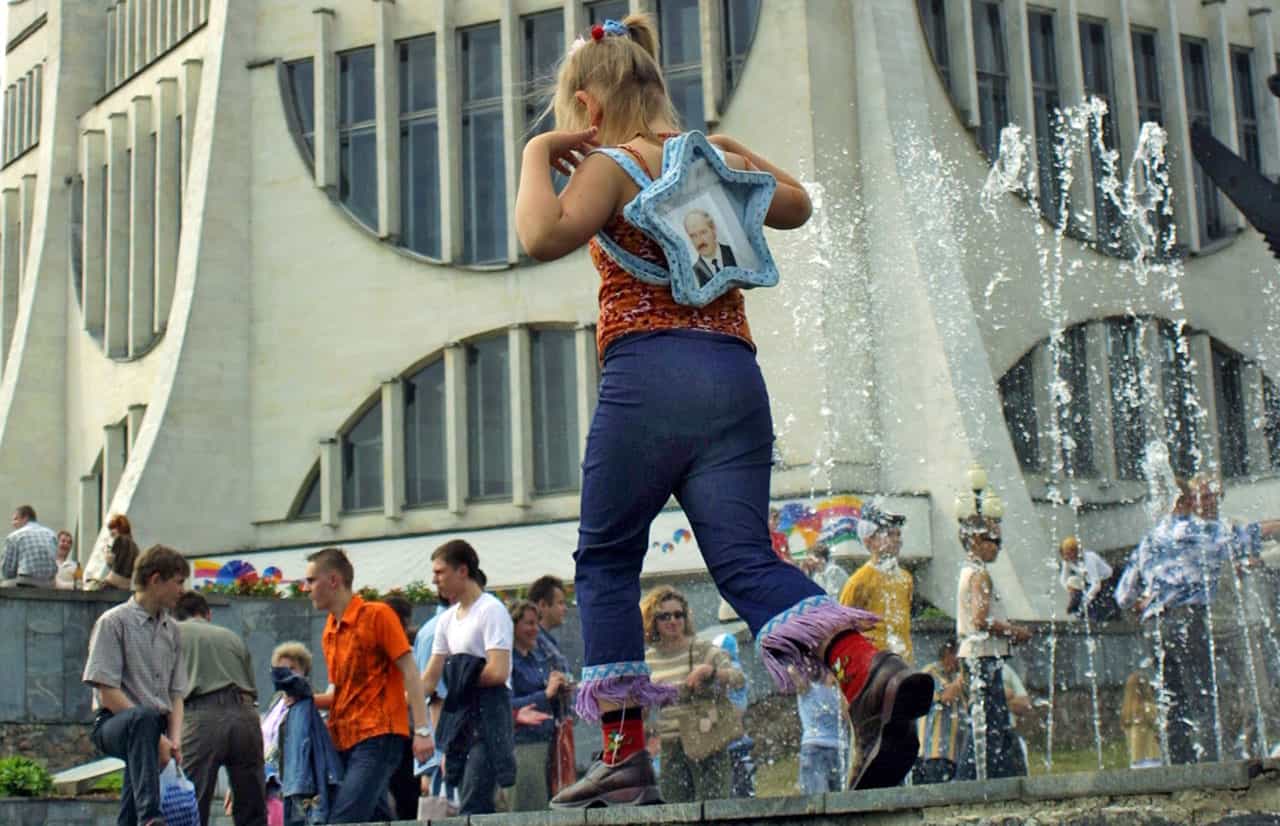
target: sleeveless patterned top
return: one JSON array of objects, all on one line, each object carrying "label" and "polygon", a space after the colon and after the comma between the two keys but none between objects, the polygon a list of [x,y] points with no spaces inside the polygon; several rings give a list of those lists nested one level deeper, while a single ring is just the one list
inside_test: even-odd
[{"label": "sleeveless patterned top", "polygon": [[[612,259],[594,238],[589,243],[590,258],[602,278],[598,294],[597,352],[602,362],[608,344],[625,334],[673,329],[694,329],[737,337],[755,349],[746,316],[744,299],[740,289],[734,289],[702,308],[683,305],[674,300],[669,287],[647,284],[634,277]],[[620,215],[615,215],[603,230],[621,247],[640,257],[665,266],[665,255],[659,245]],[[646,173],[653,177],[643,157],[630,148],[621,146],[632,155]]]}]

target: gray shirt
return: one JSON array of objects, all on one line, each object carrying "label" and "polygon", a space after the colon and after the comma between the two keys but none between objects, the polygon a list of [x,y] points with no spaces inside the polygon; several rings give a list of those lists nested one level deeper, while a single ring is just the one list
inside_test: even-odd
[{"label": "gray shirt", "polygon": [[121,689],[132,703],[166,713],[172,711],[172,697],[186,695],[188,677],[183,657],[179,624],[166,610],[152,616],[138,603],[136,596],[107,611],[95,623],[90,639],[83,681],[94,685],[94,708],[102,706],[99,686]]}]

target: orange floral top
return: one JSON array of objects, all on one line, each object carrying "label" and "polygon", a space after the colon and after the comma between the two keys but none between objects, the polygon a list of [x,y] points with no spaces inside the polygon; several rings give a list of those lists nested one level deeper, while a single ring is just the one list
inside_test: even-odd
[{"label": "orange floral top", "polygon": [[[589,243],[590,258],[602,278],[598,294],[597,352],[602,361],[607,345],[625,334],[673,329],[691,329],[730,335],[741,339],[755,349],[746,316],[744,298],[736,287],[702,308],[678,304],[673,298],[669,287],[650,285],[635,278],[609,256],[594,238]],[[666,260],[660,245],[618,214],[603,229],[622,248],[640,257],[665,266]],[[620,147],[632,154],[647,174],[651,174],[643,157],[626,147]]]}]

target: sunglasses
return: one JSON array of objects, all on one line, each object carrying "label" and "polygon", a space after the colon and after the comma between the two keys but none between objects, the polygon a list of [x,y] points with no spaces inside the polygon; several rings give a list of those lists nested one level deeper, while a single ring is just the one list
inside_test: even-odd
[{"label": "sunglasses", "polygon": [[682,621],[686,618],[686,613],[682,611],[676,611],[674,612],[663,612],[656,614],[656,620],[660,622],[672,621],[673,620]]}]

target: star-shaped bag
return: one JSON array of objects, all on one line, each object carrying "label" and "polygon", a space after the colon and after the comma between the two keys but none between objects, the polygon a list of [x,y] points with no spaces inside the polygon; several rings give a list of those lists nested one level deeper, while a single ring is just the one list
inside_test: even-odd
[{"label": "star-shaped bag", "polygon": [[653,181],[626,151],[612,147],[594,150],[613,159],[640,186],[640,191],[624,208],[623,217],[659,244],[668,262],[666,268],[626,251],[602,231],[596,237],[604,252],[632,275],[645,283],[669,287],[676,303],[702,308],[735,287],[745,289],[776,286],[779,276],[762,227],[776,187],[776,179],[766,172],[736,170],[728,166],[721,153],[701,132],[691,131],[667,140],[664,146],[661,176]]}]

